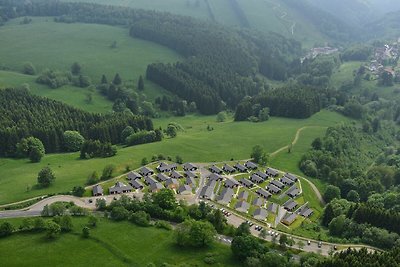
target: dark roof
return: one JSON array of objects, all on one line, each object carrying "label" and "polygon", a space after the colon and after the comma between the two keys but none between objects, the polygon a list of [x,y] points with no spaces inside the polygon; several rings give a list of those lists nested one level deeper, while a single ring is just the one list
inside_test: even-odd
[{"label": "dark roof", "polygon": [[295,182],[297,182],[298,179],[296,175],[290,173],[286,173],[284,176],[294,181]]},{"label": "dark roof", "polygon": [[246,190],[242,191],[238,194],[238,199],[242,199],[246,200],[248,198],[249,194]]},{"label": "dark roof", "polygon": [[147,184],[149,185],[153,184],[158,182],[153,178],[150,176],[146,176],[144,179]]},{"label": "dark roof", "polygon": [[264,180],[268,178],[268,176],[264,173],[261,171],[257,171],[255,174],[264,179]]},{"label": "dark roof", "polygon": [[222,170],[218,167],[214,165],[213,165],[209,168],[211,172],[216,173],[221,173],[224,171]]},{"label": "dark roof", "polygon": [[229,188],[224,188],[221,192],[218,198],[218,202],[219,202],[223,204],[229,204],[234,194],[234,193],[233,189]]},{"label": "dark roof", "polygon": [[171,168],[169,164],[162,162],[157,166],[157,170],[163,172],[167,171],[167,172],[171,170]]},{"label": "dark roof", "polygon": [[232,179],[226,179],[224,184],[226,188],[227,187],[231,187],[232,188],[238,186],[239,184],[236,180]]},{"label": "dark roof", "polygon": [[160,174],[156,174],[158,175],[156,176],[159,181],[162,182],[163,182],[169,179],[170,178],[166,175],[162,173],[158,173]]},{"label": "dark roof", "polygon": [[194,179],[191,177],[187,177],[185,183],[187,185],[195,185],[196,184]]},{"label": "dark roof", "polygon": [[129,185],[125,185],[125,184],[121,182],[117,182],[115,185],[109,188],[110,194],[113,192],[120,193],[124,192],[125,191],[131,191],[133,188]]},{"label": "dark roof", "polygon": [[173,178],[182,178],[183,176],[183,175],[176,171],[172,171],[171,176]]},{"label": "dark roof", "polygon": [[99,194],[103,194],[103,189],[101,185],[95,185],[94,187],[93,185],[92,191],[93,189],[93,194],[95,195]]},{"label": "dark roof", "polygon": [[142,176],[136,172],[132,171],[129,173],[128,172],[127,178],[130,180],[140,179]]},{"label": "dark roof", "polygon": [[291,187],[286,193],[287,195],[291,197],[295,197],[295,196],[299,195],[300,191],[297,187],[297,185],[296,187],[295,185]]},{"label": "dark roof", "polygon": [[259,176],[255,174],[253,174],[250,176],[250,180],[256,183],[260,183],[264,182],[264,179],[263,179]]},{"label": "dark roof", "polygon": [[144,185],[138,180],[131,180],[129,183],[133,188],[138,189],[144,188]]},{"label": "dark roof", "polygon": [[254,212],[253,217],[256,219],[261,220],[265,220],[267,216],[267,211],[265,209],[261,208],[257,208]]},{"label": "dark roof", "polygon": [[241,178],[239,181],[239,183],[240,183],[247,187],[250,187],[254,185],[254,183],[249,180],[245,178]]},{"label": "dark roof", "polygon": [[226,163],[223,167],[223,170],[227,172],[234,172],[237,170],[231,166],[227,164]]},{"label": "dark roof", "polygon": [[274,176],[278,175],[280,173],[278,171],[272,168],[267,168],[266,173],[266,174]]},{"label": "dark roof", "polygon": [[184,176],[189,177],[195,178],[198,176],[196,174],[190,171],[185,171],[184,174]]},{"label": "dark roof", "polygon": [[173,185],[179,185],[179,184],[178,180],[174,179],[175,178],[171,178],[166,181],[166,186]]},{"label": "dark roof", "polygon": [[273,192],[271,193],[277,194],[282,191],[281,190],[281,189],[272,184],[269,184],[268,187],[268,191]]},{"label": "dark roof", "polygon": [[145,166],[140,169],[140,174],[144,176],[146,176],[150,174],[154,174],[154,171],[151,169]]},{"label": "dark roof", "polygon": [[254,169],[258,168],[257,164],[253,163],[255,162],[247,161],[245,164],[246,167],[249,168]]},{"label": "dark roof", "polygon": [[261,188],[259,188],[256,192],[257,194],[264,198],[267,198],[271,197],[271,194],[265,190]]},{"label": "dark roof", "polygon": [[296,220],[297,216],[295,213],[287,213],[282,220],[284,222],[290,225],[291,224]]},{"label": "dark roof", "polygon": [[210,179],[208,180],[213,180],[217,181],[219,180],[223,180],[223,177],[218,174],[214,173],[212,173],[208,178]]},{"label": "dark roof", "polygon": [[210,186],[204,186],[201,191],[200,196],[200,197],[207,198],[211,199],[212,198],[214,194],[213,189],[214,191],[214,188]]},{"label": "dark roof", "polygon": [[215,180],[209,180],[207,184],[205,185],[211,187],[214,189],[217,183],[217,181]]},{"label": "dark roof", "polygon": [[177,189],[179,190],[177,190],[179,194],[183,193],[184,192],[192,192],[192,188],[188,185],[182,185]]},{"label": "dark roof", "polygon": [[155,190],[164,188],[164,187],[161,183],[157,182],[156,183],[152,183],[150,186],[150,190],[153,191]]},{"label": "dark roof", "polygon": [[277,180],[273,180],[269,183],[272,184],[281,189],[285,187],[285,185],[279,181]]},{"label": "dark roof", "polygon": [[263,198],[259,197],[254,199],[252,204],[255,206],[262,206],[264,204],[265,200]]},{"label": "dark roof", "polygon": [[291,199],[288,200],[288,201],[284,203],[284,205],[285,209],[289,210],[293,210],[298,204],[294,201]]},{"label": "dark roof", "polygon": [[301,213],[301,216],[308,217],[313,214],[313,210],[309,208],[308,208]]},{"label": "dark roof", "polygon": [[285,184],[292,185],[295,183],[294,181],[290,179],[285,176],[281,178],[280,181]]},{"label": "dark roof", "polygon": [[184,164],[183,165],[183,169],[186,170],[196,170],[197,168],[198,167],[191,163],[186,163]]},{"label": "dark roof", "polygon": [[240,201],[236,203],[235,208],[237,210],[243,212],[247,212],[247,211],[250,207],[249,203],[248,203],[245,201]]},{"label": "dark roof", "polygon": [[268,206],[267,210],[272,213],[276,213],[276,212],[278,208],[278,204],[274,203],[272,203]]},{"label": "dark roof", "polygon": [[246,172],[247,170],[247,168],[243,165],[239,163],[236,163],[233,167],[238,170],[242,172]]}]

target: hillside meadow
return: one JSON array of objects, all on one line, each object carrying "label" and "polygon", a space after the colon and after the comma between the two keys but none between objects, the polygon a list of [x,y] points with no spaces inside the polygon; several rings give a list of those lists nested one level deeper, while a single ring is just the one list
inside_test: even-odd
[{"label": "hillside meadow", "polygon": [[[0,204],[5,204],[45,194],[70,191],[75,185],[84,185],[90,173],[96,170],[99,174],[107,164],[114,164],[117,168],[116,174],[123,174],[128,166],[132,169],[140,167],[142,157],[150,160],[153,155],[162,154],[166,156],[170,156],[174,159],[176,155],[180,155],[184,161],[197,162],[207,162],[242,159],[250,158],[252,147],[258,144],[262,146],[269,154],[285,146],[292,142],[298,129],[307,126],[318,126],[322,129],[317,131],[311,130],[302,132],[298,141],[290,154],[283,151],[277,155],[278,160],[271,158],[272,166],[298,173],[297,162],[299,156],[296,152],[306,151],[315,137],[323,136],[325,128],[348,120],[339,114],[322,110],[309,119],[300,120],[281,118],[271,118],[268,122],[258,123],[229,121],[221,123],[216,122],[215,116],[201,116],[191,115],[184,117],[163,118],[154,120],[155,127],[166,127],[168,123],[173,122],[180,124],[184,130],[178,133],[176,138],[166,138],[161,142],[141,145],[125,148],[120,147],[117,155],[111,158],[84,160],[79,160],[79,153],[55,154],[46,155],[40,163],[34,164],[25,159],[0,159]],[[43,166],[51,166],[56,176],[56,181],[51,187],[44,189],[35,189],[37,174]],[[206,130],[213,127],[212,131]]]},{"label": "hillside meadow", "polygon": [[[81,230],[87,223],[87,218],[73,218],[74,230],[70,233],[62,234],[55,240],[46,240],[43,233],[16,234],[10,237],[0,239],[0,254],[2,266],[49,266],[90,266],[146,266],[151,262],[158,266],[164,263],[174,264],[179,263],[185,263],[196,266],[207,266],[203,261],[207,254],[213,254],[216,261],[221,266],[239,266],[234,262],[229,246],[215,243],[211,248],[201,249],[185,249],[178,247],[174,244],[173,232],[152,227],[139,227],[127,222],[114,222],[107,219],[100,219],[96,228],[90,230],[90,238],[86,239],[81,237]],[[20,225],[21,219],[14,220],[0,220],[0,222],[9,221],[17,227]]]}]

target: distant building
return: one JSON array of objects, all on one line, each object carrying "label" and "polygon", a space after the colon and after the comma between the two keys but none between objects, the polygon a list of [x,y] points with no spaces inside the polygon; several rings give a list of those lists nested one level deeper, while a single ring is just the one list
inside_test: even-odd
[{"label": "distant building", "polygon": [[93,186],[92,190],[93,196],[102,196],[103,194],[103,189],[101,185],[97,185]]}]

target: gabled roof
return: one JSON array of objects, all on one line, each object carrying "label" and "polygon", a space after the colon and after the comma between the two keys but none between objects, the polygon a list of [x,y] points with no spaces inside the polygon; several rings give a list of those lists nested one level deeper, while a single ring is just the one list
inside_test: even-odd
[{"label": "gabled roof", "polygon": [[297,216],[295,213],[287,213],[282,220],[283,223],[284,221],[284,223],[289,225],[293,223],[296,220]]},{"label": "gabled roof", "polygon": [[287,195],[291,197],[295,197],[295,196],[299,195],[300,191],[297,187],[296,185],[292,186],[286,193]]},{"label": "gabled roof", "polygon": [[269,192],[261,188],[259,188],[256,192],[258,195],[262,197],[267,199],[268,198],[272,196]]},{"label": "gabled roof", "polygon": [[142,176],[136,172],[132,171],[127,175],[128,180],[131,180],[140,179]]},{"label": "gabled roof", "polygon": [[211,172],[216,173],[221,173],[224,171],[222,170],[218,167],[214,165],[213,165],[209,168]]},{"label": "gabled roof", "polygon": [[170,164],[164,163],[166,162],[162,162],[157,166],[157,170],[162,172],[166,171],[170,171],[171,169],[169,165]]},{"label": "gabled roof", "polygon": [[191,177],[187,177],[185,183],[187,185],[195,185],[196,184],[194,179]]},{"label": "gabled roof", "polygon": [[178,179],[183,177],[183,175],[176,171],[172,171],[171,173],[171,177],[173,178],[177,178]]},{"label": "gabled roof", "polygon": [[278,204],[274,203],[270,203],[270,204],[267,209],[268,211],[272,213],[276,213],[278,208]]},{"label": "gabled roof", "polygon": [[247,187],[251,187],[255,184],[249,180],[245,178],[241,178],[239,181],[239,183],[240,183]]},{"label": "gabled roof", "polygon": [[285,176],[281,178],[280,181],[285,184],[292,185],[295,183],[294,181],[290,179]]},{"label": "gabled roof", "polygon": [[178,190],[179,194],[181,194],[187,192],[192,192],[192,188],[188,185],[182,185],[178,188],[177,192]]},{"label": "gabled roof", "polygon": [[263,198],[259,197],[254,199],[252,204],[255,206],[261,207],[260,206],[264,205],[265,200]]},{"label": "gabled roof", "polygon": [[225,180],[224,186],[226,187],[230,187],[232,188],[238,186],[239,184],[236,180],[232,179],[229,179],[229,178]]},{"label": "gabled roof", "polygon": [[292,181],[297,182],[298,179],[296,175],[289,173],[287,173],[283,176],[286,177],[289,179],[294,180]]},{"label": "gabled roof", "polygon": [[261,208],[257,208],[254,212],[253,217],[256,219],[261,220],[265,220],[267,216],[267,211],[265,209]]},{"label": "gabled roof", "polygon": [[153,178],[150,176],[146,176],[144,179],[147,184],[149,185],[153,184],[158,182]]},{"label": "gabled roof", "polygon": [[285,205],[283,205],[285,209],[290,210],[292,210],[298,205],[295,201],[291,199],[288,200],[288,201],[283,204]]},{"label": "gabled roof", "polygon": [[239,163],[236,163],[233,167],[238,170],[242,172],[246,172],[247,170],[247,168],[243,165]]},{"label": "gabled roof", "polygon": [[272,184],[281,189],[285,187],[285,185],[279,181],[275,180],[273,180],[269,183]]},{"label": "gabled roof", "polygon": [[97,185],[93,186],[92,190],[94,195],[101,194],[103,194],[103,189],[101,185]]},{"label": "gabled roof", "polygon": [[241,191],[238,196],[238,199],[242,199],[247,200],[247,199],[249,195],[249,193],[245,190],[243,191]]},{"label": "gabled roof", "polygon": [[258,168],[257,164],[253,163],[255,162],[248,161],[245,163],[245,167],[249,168],[254,169]]},{"label": "gabled roof", "polygon": [[198,177],[196,176],[198,175],[190,171],[185,171],[184,174],[184,176],[194,178]]},{"label": "gabled roof", "polygon": [[261,171],[257,171],[255,174],[264,179],[264,180],[268,178],[268,176],[264,173]]},{"label": "gabled roof", "polygon": [[221,192],[218,198],[218,202],[226,205],[230,203],[232,198],[234,194],[234,193],[233,189],[229,188],[224,188]]},{"label": "gabled roof", "polygon": [[313,214],[313,210],[309,208],[308,208],[302,212],[301,215],[302,216],[306,217],[306,218],[312,215]]},{"label": "gabled roof", "polygon": [[158,173],[160,174],[157,174],[156,178],[161,182],[163,182],[169,179],[170,178],[166,175],[162,173]]},{"label": "gabled roof", "polygon": [[140,181],[136,179],[137,180],[131,180],[129,183],[133,188],[138,189],[144,188],[144,186]]},{"label": "gabled roof", "polygon": [[163,189],[164,187],[161,183],[157,182],[155,183],[150,184],[150,189],[151,191]]},{"label": "gabled roof", "polygon": [[266,173],[267,175],[274,176],[278,175],[279,173],[278,171],[272,168],[267,168]]},{"label": "gabled roof", "polygon": [[166,186],[173,185],[179,185],[179,184],[178,180],[174,179],[175,178],[171,178],[166,181]]},{"label": "gabled roof", "polygon": [[210,199],[212,198],[214,194],[213,190],[215,189],[210,186],[204,186],[201,191],[200,196],[201,197]]},{"label": "gabled roof", "polygon": [[237,170],[231,166],[227,164],[226,163],[223,167],[223,170],[227,172],[234,172]]},{"label": "gabled roof", "polygon": [[281,192],[281,189],[270,183],[268,186],[268,191],[273,192],[271,193],[277,194]]},{"label": "gabled roof", "polygon": [[215,180],[209,180],[207,184],[205,185],[211,187],[213,189],[214,189],[217,183],[217,181]]},{"label": "gabled roof", "polygon": [[235,209],[241,212],[247,212],[247,211],[250,207],[249,203],[248,203],[245,201],[240,201],[235,205]]},{"label": "gabled roof", "polygon": [[146,176],[150,174],[154,174],[154,171],[151,169],[145,166],[140,169],[140,174],[144,176]]},{"label": "gabled roof", "polygon": [[250,180],[256,183],[261,183],[265,180],[263,179],[259,176],[255,174],[253,174],[250,176]]},{"label": "gabled roof", "polygon": [[130,185],[125,185],[125,184],[121,182],[117,182],[115,185],[109,188],[110,193],[114,192],[121,193],[124,191],[129,191],[133,189]]},{"label": "gabled roof", "polygon": [[186,170],[196,170],[197,168],[198,167],[191,163],[186,163],[184,164],[183,165],[183,169]]},{"label": "gabled roof", "polygon": [[212,173],[208,178],[210,179],[208,180],[213,180],[218,181],[223,180],[223,177],[218,174],[214,173]]}]

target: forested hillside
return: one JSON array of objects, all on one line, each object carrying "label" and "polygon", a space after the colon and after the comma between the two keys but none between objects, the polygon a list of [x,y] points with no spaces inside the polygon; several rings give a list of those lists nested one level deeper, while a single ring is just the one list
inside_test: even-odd
[{"label": "forested hillside", "polygon": [[153,129],[152,121],[147,118],[126,113],[115,113],[111,115],[104,115],[88,113],[78,109],[73,108],[60,102],[32,95],[27,90],[19,89],[5,89],[0,91],[0,126],[0,156],[14,156],[16,151],[16,145],[23,138],[32,136],[38,138],[42,141],[47,152],[59,152],[63,146],[64,132],[67,130],[74,130],[79,132],[83,136],[88,139],[98,140],[115,144],[121,142],[121,132],[129,125],[136,131]]}]

